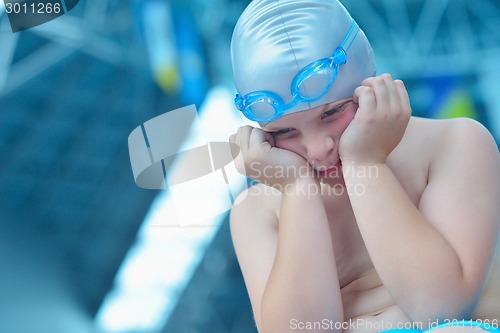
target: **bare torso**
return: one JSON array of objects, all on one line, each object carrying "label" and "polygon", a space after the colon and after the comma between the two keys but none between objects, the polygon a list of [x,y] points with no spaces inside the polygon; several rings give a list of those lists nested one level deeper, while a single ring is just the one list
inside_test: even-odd
[{"label": "bare torso", "polygon": [[[323,196],[328,217],[341,288],[345,320],[357,321],[356,332],[363,332],[362,324],[369,326],[371,322],[410,323],[410,320],[398,306],[382,283],[373,265],[360,233],[346,192],[323,191]],[[430,147],[444,138],[439,138],[449,125],[450,121],[436,121],[416,118],[412,118],[403,139],[396,149],[391,154],[387,162],[416,207],[418,207],[421,196],[427,184],[428,171],[432,154]],[[500,318],[500,256],[497,255],[490,277],[483,293],[469,319],[499,322]],[[277,194],[271,205],[272,209],[279,215],[280,197]],[[392,329],[399,327],[387,326],[376,330]],[[421,323],[424,327],[417,327],[426,330],[428,323]],[[366,331],[375,331],[367,326]],[[388,248],[388,254],[392,249]]]}]

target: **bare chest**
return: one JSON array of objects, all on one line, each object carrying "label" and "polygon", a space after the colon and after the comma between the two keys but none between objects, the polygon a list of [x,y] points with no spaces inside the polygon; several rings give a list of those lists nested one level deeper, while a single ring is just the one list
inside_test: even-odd
[{"label": "bare chest", "polygon": [[[396,304],[383,284],[378,275],[363,240],[363,237],[359,229],[346,191],[340,195],[338,190],[337,193],[324,198],[325,205],[330,227],[330,231],[342,295],[345,315],[350,318],[365,315],[375,315]],[[393,171],[416,207],[426,186],[426,175],[414,165],[410,168],[393,166]],[[392,250],[388,248],[388,254]]]},{"label": "bare chest", "polygon": [[342,197],[337,197],[335,203],[324,202],[329,222],[330,232],[336,263],[341,288],[347,285],[373,267],[369,254],[364,243],[348,198]]},{"label": "bare chest", "polygon": [[[347,188],[348,184],[342,184],[344,192],[339,185],[336,191],[324,191],[323,199],[330,226],[330,230],[341,287],[346,285],[363,275],[368,271],[373,269],[373,265],[359,229],[347,193]],[[409,168],[404,165],[393,165],[391,168],[415,206],[418,206],[419,201],[427,183],[426,179],[426,175],[415,166]],[[379,209],[386,209],[384,206]]]}]

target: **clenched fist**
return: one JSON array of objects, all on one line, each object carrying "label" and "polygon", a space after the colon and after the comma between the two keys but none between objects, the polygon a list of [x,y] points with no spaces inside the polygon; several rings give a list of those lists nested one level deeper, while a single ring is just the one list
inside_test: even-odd
[{"label": "clenched fist", "polygon": [[365,79],[359,87],[354,91],[353,101],[359,106],[355,116],[340,138],[339,151],[340,157],[343,163],[385,163],[388,156],[402,139],[411,116],[411,109],[408,94],[402,81],[393,79],[388,73],[375,77]]}]

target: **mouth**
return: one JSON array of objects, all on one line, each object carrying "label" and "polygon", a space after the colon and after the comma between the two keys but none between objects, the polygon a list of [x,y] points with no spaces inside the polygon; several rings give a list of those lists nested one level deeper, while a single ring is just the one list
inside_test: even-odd
[{"label": "mouth", "polygon": [[328,168],[324,169],[325,168],[316,169],[316,171],[318,175],[323,177],[328,176],[338,175],[340,174],[342,169],[342,164],[340,159],[333,167]]}]

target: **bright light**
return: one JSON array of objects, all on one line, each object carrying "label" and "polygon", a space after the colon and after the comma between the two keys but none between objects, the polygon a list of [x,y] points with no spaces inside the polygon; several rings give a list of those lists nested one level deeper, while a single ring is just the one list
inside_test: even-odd
[{"label": "bright light", "polygon": [[[96,317],[96,323],[102,332],[157,332],[164,326],[180,295],[202,258],[205,248],[212,240],[220,225],[222,219],[219,215],[210,223],[200,227],[182,226],[176,213],[176,207],[169,192],[163,191],[155,200],[139,232],[137,243],[131,248],[116,277],[113,290],[108,294]],[[232,93],[226,88],[214,88],[207,94],[206,101],[199,113],[203,131],[191,131],[190,136],[185,142],[185,146],[190,146],[190,142],[206,142],[227,141],[228,137],[240,126],[251,123],[236,111],[232,102]],[[204,210],[196,206],[192,211],[203,217]],[[212,188],[204,188],[208,192],[213,195]]]}]

